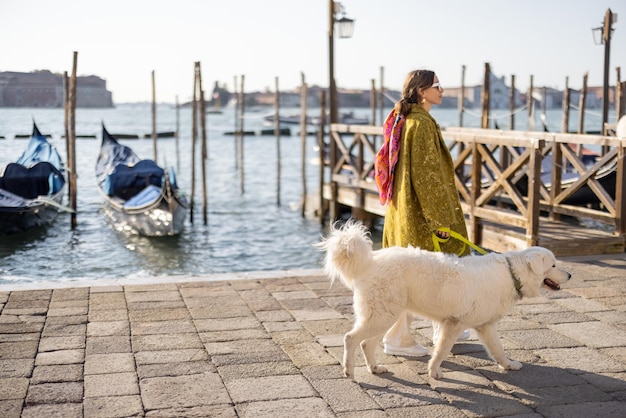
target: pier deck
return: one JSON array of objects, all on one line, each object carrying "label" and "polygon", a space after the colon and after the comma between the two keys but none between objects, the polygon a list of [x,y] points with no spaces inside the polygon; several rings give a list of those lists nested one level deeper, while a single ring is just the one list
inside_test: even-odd
[{"label": "pier deck", "polygon": [[[592,135],[554,134],[543,132],[524,132],[481,129],[449,128],[443,131],[455,161],[456,183],[467,220],[470,238],[473,242],[496,251],[525,248],[534,245],[545,246],[561,256],[621,253],[626,252],[626,170],[624,160],[626,153],[626,141],[611,137]],[[330,150],[328,158],[322,158],[326,171],[320,185],[323,209],[317,213],[323,217],[327,210],[330,219],[338,219],[340,210],[350,210],[354,217],[369,222],[374,217],[383,217],[385,209],[379,203],[376,186],[373,180],[373,158],[382,140],[382,128],[373,126],[336,125],[331,125],[331,141],[319,149]],[[584,163],[582,150],[601,146],[606,152],[592,167]],[[550,180],[546,180],[546,169],[568,166],[580,179],[574,183],[562,181],[561,170],[553,170]],[[573,203],[583,189],[588,191],[589,204]],[[610,166],[612,183],[598,180]]]}]

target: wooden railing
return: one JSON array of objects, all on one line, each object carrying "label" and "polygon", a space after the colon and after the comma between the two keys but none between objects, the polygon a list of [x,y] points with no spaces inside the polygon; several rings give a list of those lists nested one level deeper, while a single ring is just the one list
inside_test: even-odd
[{"label": "wooden railing", "polygon": [[[595,220],[614,230],[612,235],[623,236],[626,232],[626,209],[624,202],[626,187],[624,160],[626,141],[613,137],[601,136],[463,128],[447,128],[442,132],[454,158],[457,185],[465,214],[469,216],[470,239],[480,244],[483,223],[488,223],[522,228],[527,245],[538,245],[540,219],[558,220],[561,215]],[[373,158],[382,141],[382,127],[333,124],[331,128],[329,178],[323,180],[324,198],[328,200],[331,220],[337,218],[338,204],[347,205],[362,212],[384,216],[384,208],[380,205],[373,176]],[[593,149],[603,152],[592,165],[584,163],[586,152]],[[580,204],[580,196],[584,190],[591,197],[588,203]],[[566,181],[565,177],[576,177],[576,181]]]}]

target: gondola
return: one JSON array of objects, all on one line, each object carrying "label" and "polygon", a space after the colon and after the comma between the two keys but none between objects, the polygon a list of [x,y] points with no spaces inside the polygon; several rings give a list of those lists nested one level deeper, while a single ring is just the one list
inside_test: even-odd
[{"label": "gondola", "polygon": [[132,149],[119,143],[102,125],[102,143],[95,169],[98,189],[104,200],[104,212],[115,229],[145,236],[174,236],[182,232],[189,204],[187,199],[178,188],[173,167],[166,171],[152,160],[139,158]]},{"label": "gondola", "polygon": [[69,209],[62,206],[62,202],[66,183],[63,164],[57,149],[40,132],[35,123],[33,123],[33,131],[27,147],[21,157],[15,162],[10,163],[0,169],[0,235],[7,235],[21,232],[50,223],[57,215],[59,211],[68,211]]}]

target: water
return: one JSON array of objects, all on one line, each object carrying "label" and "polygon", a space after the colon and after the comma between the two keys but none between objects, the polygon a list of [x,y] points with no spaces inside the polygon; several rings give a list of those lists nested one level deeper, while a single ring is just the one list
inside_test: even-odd
[{"label": "water", "polygon": [[[150,238],[116,232],[107,223],[101,209],[102,201],[96,189],[94,168],[99,148],[102,122],[111,133],[149,134],[151,130],[151,106],[147,104],[118,105],[115,109],[77,109],[76,135],[95,135],[97,139],[78,138],[77,143],[77,228],[71,231],[69,214],[61,214],[52,225],[17,235],[0,237],[0,285],[25,284],[47,281],[94,281],[98,279],[136,278],[140,279],[158,276],[191,276],[235,272],[321,268],[322,255],[313,245],[324,231],[318,220],[302,218],[299,204],[302,198],[301,159],[302,151],[298,127],[292,128],[292,136],[281,138],[280,206],[277,203],[277,150],[275,136],[246,136],[244,142],[244,193],[240,194],[240,174],[236,161],[234,137],[224,133],[234,130],[234,110],[226,109],[222,115],[208,115],[208,226],[202,223],[202,194],[199,164],[196,170],[196,207],[193,225],[187,217],[184,233],[175,237]],[[33,119],[43,133],[52,135],[52,141],[66,157],[62,109],[12,109],[2,108],[0,112],[0,140],[0,165],[13,161],[24,151],[27,141],[14,138],[16,134],[30,134]],[[181,134],[178,155],[174,138],[158,139],[158,163],[176,167],[178,184],[191,195],[191,110],[180,109],[179,118]],[[314,137],[309,135],[306,146],[307,193],[317,194],[319,180]],[[157,132],[174,131],[176,127],[176,111],[171,105],[159,105],[157,111]],[[143,158],[153,158],[152,139],[121,140]],[[432,112],[442,127],[458,125],[457,110],[434,108]],[[247,131],[263,128],[262,117],[274,110],[247,113],[244,126]],[[550,131],[560,131],[561,110],[547,112],[547,122]],[[464,126],[475,127],[481,123],[478,112],[469,111],[464,117]],[[494,111],[492,115],[504,129],[509,127],[507,111]],[[516,129],[528,129],[526,112],[519,112]],[[586,116],[588,130],[598,126],[600,117]],[[357,116],[371,116],[369,109],[352,109]],[[281,109],[282,114],[298,113],[298,109]],[[576,117],[574,113],[570,123],[576,127]],[[318,109],[312,109],[310,115],[319,115]]]}]

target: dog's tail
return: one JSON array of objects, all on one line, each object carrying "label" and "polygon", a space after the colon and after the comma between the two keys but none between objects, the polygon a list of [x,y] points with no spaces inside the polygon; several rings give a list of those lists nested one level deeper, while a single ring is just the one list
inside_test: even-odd
[{"label": "dog's tail", "polygon": [[351,220],[342,227],[338,228],[336,223],[331,225],[329,233],[317,246],[326,252],[325,261],[325,269],[332,282],[338,277],[351,291],[354,287],[354,282],[358,276],[368,269],[372,258],[372,243],[367,228],[361,223]]}]

